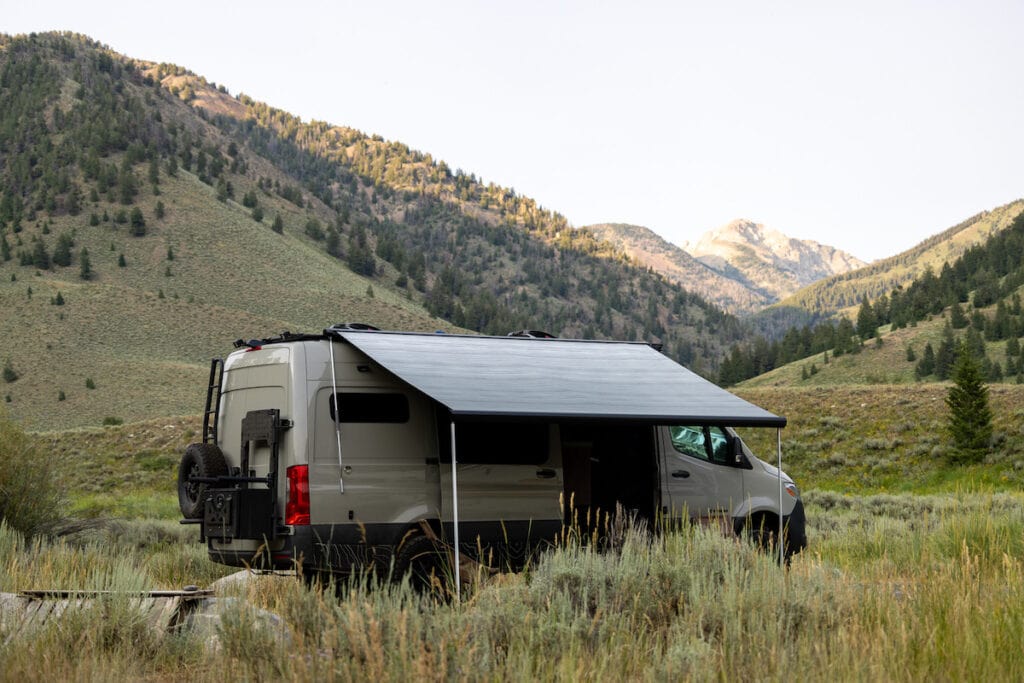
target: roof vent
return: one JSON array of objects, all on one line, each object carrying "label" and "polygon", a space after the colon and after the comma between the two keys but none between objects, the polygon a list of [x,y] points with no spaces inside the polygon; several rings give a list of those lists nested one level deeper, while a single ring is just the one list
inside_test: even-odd
[{"label": "roof vent", "polygon": [[520,330],[518,331],[511,332],[506,336],[513,337],[537,338],[544,339],[552,339],[557,338],[553,335],[544,331],[534,330]]}]

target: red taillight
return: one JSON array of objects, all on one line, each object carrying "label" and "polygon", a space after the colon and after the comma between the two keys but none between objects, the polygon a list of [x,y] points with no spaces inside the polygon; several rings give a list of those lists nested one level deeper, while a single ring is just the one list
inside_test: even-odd
[{"label": "red taillight", "polygon": [[288,494],[285,509],[285,524],[290,525],[310,525],[310,505],[308,475],[308,465],[296,465],[287,468]]}]

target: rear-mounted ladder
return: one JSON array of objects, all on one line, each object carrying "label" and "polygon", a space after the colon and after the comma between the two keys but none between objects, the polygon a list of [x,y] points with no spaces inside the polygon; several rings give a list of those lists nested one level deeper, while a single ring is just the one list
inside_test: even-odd
[{"label": "rear-mounted ladder", "polygon": [[224,370],[224,361],[219,358],[213,358],[211,362],[207,394],[203,420],[203,442],[217,445],[218,437],[217,431],[219,419],[219,410]]}]

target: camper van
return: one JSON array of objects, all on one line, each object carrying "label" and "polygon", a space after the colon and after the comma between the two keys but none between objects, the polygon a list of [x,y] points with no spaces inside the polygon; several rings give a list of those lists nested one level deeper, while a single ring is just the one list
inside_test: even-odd
[{"label": "camper van", "polygon": [[211,363],[201,442],[188,446],[179,465],[178,493],[184,523],[198,524],[212,560],[229,565],[344,574],[368,566],[401,573],[442,546],[503,566],[519,567],[534,551],[554,542],[568,525],[595,524],[617,512],[656,528],[662,520],[724,520],[730,532],[749,537],[788,556],[805,547],[804,513],[798,488],[780,469],[756,458],[736,433],[736,427],[782,428],[786,420],[751,404],[688,371],[647,343],[559,339],[529,331],[504,337],[379,331],[367,325],[339,324],[315,334],[292,334],[235,343],[236,351]]}]

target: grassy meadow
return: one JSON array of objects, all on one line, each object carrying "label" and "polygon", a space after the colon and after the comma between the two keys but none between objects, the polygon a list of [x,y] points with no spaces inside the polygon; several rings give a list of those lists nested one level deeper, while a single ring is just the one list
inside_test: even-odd
[{"label": "grassy meadow", "polygon": [[[654,536],[632,530],[619,550],[600,554],[571,542],[534,558],[526,572],[490,577],[469,587],[458,604],[360,576],[336,590],[310,589],[293,577],[263,576],[222,589],[221,596],[241,598],[217,622],[218,647],[211,647],[204,635],[184,631],[161,637],[142,628],[123,599],[115,596],[77,617],[51,621],[31,636],[7,637],[13,626],[0,624],[0,652],[5,678],[222,680],[226,670],[232,678],[302,680],[667,680],[1020,680],[1024,674],[1024,496],[1021,492],[1021,388],[1009,385],[992,387],[998,442],[984,465],[958,469],[945,464],[944,387],[937,385],[744,389],[743,396],[790,418],[783,435],[784,466],[804,489],[810,547],[785,570],[745,543],[696,527]],[[10,528],[0,526],[0,593],[52,587],[132,591],[208,584],[232,570],[209,562],[193,528],[176,524],[175,470],[182,448],[199,433],[196,417],[35,434],[35,443],[54,458],[69,516],[77,520],[61,538],[26,540]],[[774,458],[775,431],[743,434],[764,458]],[[281,617],[277,627],[269,630],[256,611],[262,607]]]},{"label": "grassy meadow", "polygon": [[[266,576],[225,589],[222,595],[242,598],[220,617],[216,650],[197,634],[183,631],[162,637],[146,631],[115,596],[83,614],[49,622],[32,635],[7,640],[0,629],[0,654],[7,679],[176,680],[270,679],[275,680],[891,680],[1020,680],[1024,672],[1019,646],[1024,640],[1024,498],[1015,494],[986,494],[963,499],[950,496],[843,496],[811,493],[807,498],[812,546],[785,570],[746,544],[697,526],[655,537],[634,530],[618,550],[599,554],[573,543],[540,555],[523,574],[499,575],[468,590],[457,604],[414,593],[406,584],[378,586],[374,581],[355,579],[338,591],[309,589],[292,577]],[[134,521],[86,532],[57,542],[27,544],[7,526],[0,527],[0,588],[72,586],[130,591],[208,581],[225,571],[205,561],[203,550],[171,522]],[[281,616],[278,626],[270,629],[256,615],[259,607]]]}]

